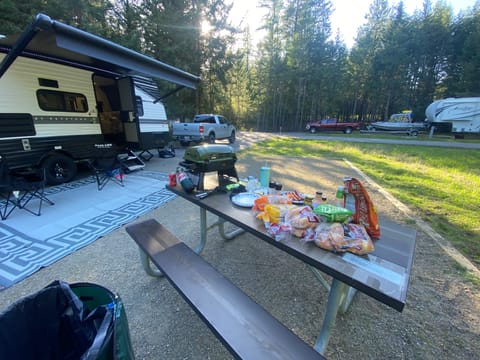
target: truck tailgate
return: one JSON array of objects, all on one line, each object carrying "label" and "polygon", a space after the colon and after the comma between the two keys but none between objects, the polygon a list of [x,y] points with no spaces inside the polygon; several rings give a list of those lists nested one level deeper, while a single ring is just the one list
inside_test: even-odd
[{"label": "truck tailgate", "polygon": [[173,124],[173,136],[198,136],[200,135],[199,128],[199,124],[191,123],[177,123]]}]

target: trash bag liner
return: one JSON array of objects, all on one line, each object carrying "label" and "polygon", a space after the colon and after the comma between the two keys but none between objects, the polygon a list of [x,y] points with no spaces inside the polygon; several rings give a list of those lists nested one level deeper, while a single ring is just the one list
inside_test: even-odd
[{"label": "trash bag liner", "polygon": [[25,360],[34,359],[83,359],[134,359],[128,328],[127,318],[120,298],[109,290],[99,285],[87,283],[68,284],[61,281],[56,281],[43,289],[16,302],[0,314],[0,359],[21,359]]}]

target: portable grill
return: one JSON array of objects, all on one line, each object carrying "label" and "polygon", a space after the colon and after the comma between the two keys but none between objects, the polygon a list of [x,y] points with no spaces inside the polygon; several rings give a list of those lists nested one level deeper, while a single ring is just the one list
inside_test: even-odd
[{"label": "portable grill", "polygon": [[205,173],[212,172],[217,172],[219,185],[221,185],[225,178],[234,177],[238,182],[238,176],[235,167],[235,163],[237,159],[236,155],[232,147],[227,145],[213,144],[209,144],[207,145],[193,146],[186,149],[183,159],[185,159],[180,164],[187,171],[192,174],[198,190],[204,190],[204,179]]}]

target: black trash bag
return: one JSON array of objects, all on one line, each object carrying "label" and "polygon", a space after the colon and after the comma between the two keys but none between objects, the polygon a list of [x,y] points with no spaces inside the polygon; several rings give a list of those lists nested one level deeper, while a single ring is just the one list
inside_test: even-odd
[{"label": "black trash bag", "polygon": [[0,359],[58,359],[67,360],[80,359],[85,360],[134,359],[128,329],[128,324],[123,306],[120,298],[107,289],[96,284],[82,283],[69,285],[60,281],[55,281],[40,291],[24,298],[12,305],[0,315]]}]

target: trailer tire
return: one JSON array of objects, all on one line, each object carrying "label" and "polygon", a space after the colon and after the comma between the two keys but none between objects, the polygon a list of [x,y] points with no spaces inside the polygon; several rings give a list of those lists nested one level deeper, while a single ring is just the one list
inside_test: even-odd
[{"label": "trailer tire", "polygon": [[77,167],[73,159],[63,154],[54,154],[49,156],[43,161],[42,166],[45,170],[46,182],[50,185],[56,185],[68,182],[72,180],[76,176],[77,172]]}]

